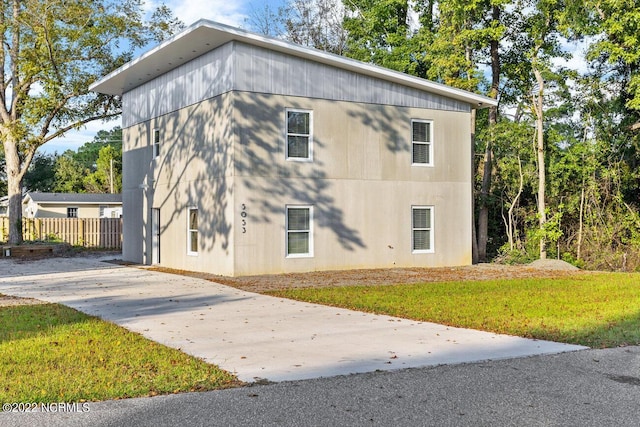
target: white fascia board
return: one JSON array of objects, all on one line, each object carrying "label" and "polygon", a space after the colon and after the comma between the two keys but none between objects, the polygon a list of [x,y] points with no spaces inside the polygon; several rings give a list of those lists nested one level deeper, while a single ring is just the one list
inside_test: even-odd
[{"label": "white fascia board", "polygon": [[237,41],[313,61],[406,86],[468,103],[474,108],[481,108],[497,105],[497,100],[481,95],[437,83],[374,65],[281,40],[267,37],[208,20],[200,20],[166,41],[114,71],[91,85],[89,89],[93,91],[113,95],[120,95],[231,41]]}]

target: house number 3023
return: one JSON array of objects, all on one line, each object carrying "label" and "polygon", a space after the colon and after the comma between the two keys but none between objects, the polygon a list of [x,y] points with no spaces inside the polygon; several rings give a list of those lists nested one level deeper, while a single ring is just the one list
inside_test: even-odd
[{"label": "house number 3023", "polygon": [[241,214],[240,212],[241,220],[242,232],[244,235],[247,231],[246,227],[247,225],[247,221],[246,219],[248,215],[246,209],[247,209],[245,204],[241,204]]}]

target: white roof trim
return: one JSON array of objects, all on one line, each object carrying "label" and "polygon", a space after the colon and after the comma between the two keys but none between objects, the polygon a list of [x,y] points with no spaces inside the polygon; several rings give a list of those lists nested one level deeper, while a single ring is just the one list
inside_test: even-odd
[{"label": "white roof trim", "polygon": [[121,95],[230,41],[237,41],[257,46],[362,74],[469,103],[474,108],[482,108],[497,104],[496,100],[491,98],[405,74],[315,49],[302,46],[285,41],[264,36],[208,20],[199,20],[180,33],[167,40],[135,59],[122,66],[91,85],[89,89],[96,92],[112,95]]}]

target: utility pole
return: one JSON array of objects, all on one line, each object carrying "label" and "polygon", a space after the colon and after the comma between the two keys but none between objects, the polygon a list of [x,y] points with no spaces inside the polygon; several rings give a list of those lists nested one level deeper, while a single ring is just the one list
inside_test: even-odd
[{"label": "utility pole", "polygon": [[110,193],[113,194],[114,192],[113,173],[113,157],[111,157],[110,162]]}]

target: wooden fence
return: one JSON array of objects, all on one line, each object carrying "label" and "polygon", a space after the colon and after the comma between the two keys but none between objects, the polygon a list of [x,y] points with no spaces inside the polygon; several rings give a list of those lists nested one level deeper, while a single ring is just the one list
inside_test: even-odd
[{"label": "wooden fence", "polygon": [[[99,248],[122,249],[122,219],[116,218],[23,218],[23,239],[29,241],[59,241],[68,243],[74,246],[81,246],[89,248]],[[0,243],[8,239],[9,218],[0,218]]]}]

